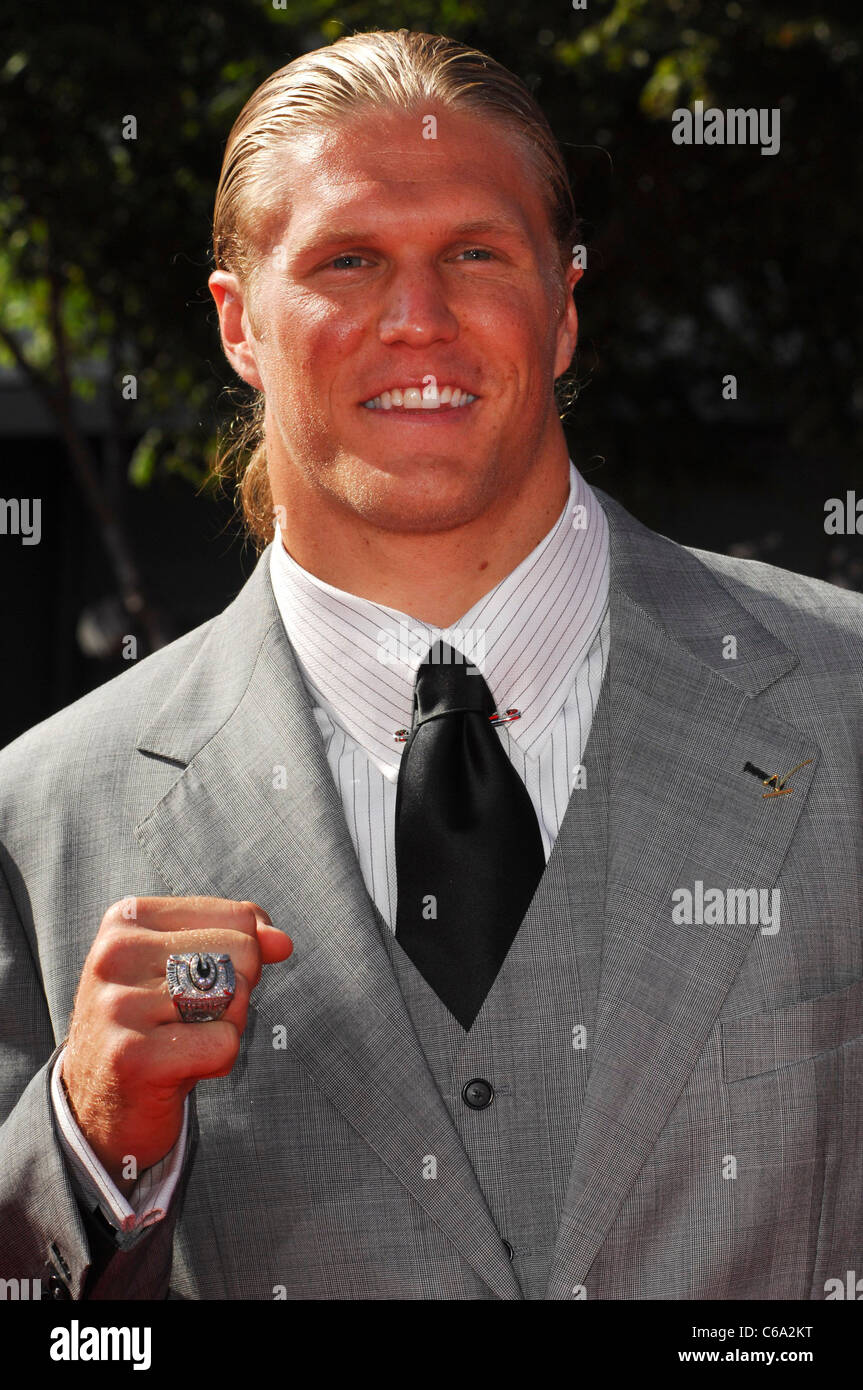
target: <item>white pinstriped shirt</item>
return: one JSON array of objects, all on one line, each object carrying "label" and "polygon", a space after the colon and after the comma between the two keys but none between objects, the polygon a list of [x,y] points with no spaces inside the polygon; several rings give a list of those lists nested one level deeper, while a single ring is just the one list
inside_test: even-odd
[{"label": "white pinstriped shirt", "polygon": [[392,929],[396,921],[395,808],[401,748],[394,731],[410,727],[416,671],[438,636],[469,658],[481,671],[501,712],[515,706],[522,717],[502,727],[499,736],[536,809],[547,861],[564,814],[587,738],[605,667],[609,642],[608,619],[609,556],[607,519],[595,496],[570,461],[570,496],[555,525],[524,560],[449,629],[436,628],[384,605],[338,590],[302,568],[284,548],[278,526],[270,564],[275,597],[305,682],[311,694],[326,753],[367,889]]},{"label": "white pinstriped shirt", "polygon": [[[274,596],[306,686],[367,890],[392,930],[396,920],[395,805],[402,744],[392,737],[397,729],[410,729],[416,672],[434,641],[442,638],[480,668],[499,709],[519,708],[521,718],[501,727],[499,736],[535,807],[547,862],[582,760],[608,658],[610,635],[608,604],[610,568],[607,518],[594,494],[570,460],[570,496],[556,523],[526,558],[449,629],[436,628],[389,607],[336,588],[301,567],[285,549],[278,524],[269,562]],[[61,1144],[80,1183],[129,1242],[142,1227],[162,1219],[182,1168],[186,1127],[172,1152],[143,1175],[127,1201],[116,1188],[82,1137],[63,1098],[55,1065],[52,1091]]]}]

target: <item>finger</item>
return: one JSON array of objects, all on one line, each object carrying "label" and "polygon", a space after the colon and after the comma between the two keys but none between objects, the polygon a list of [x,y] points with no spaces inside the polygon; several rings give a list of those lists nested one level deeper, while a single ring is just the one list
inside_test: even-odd
[{"label": "finger", "polygon": [[259,982],[261,967],[261,949],[256,939],[235,931],[204,929],[192,936],[183,932],[157,933],[135,929],[109,929],[101,933],[90,954],[90,967],[103,982],[115,984],[157,987],[160,980],[164,980],[169,955],[199,952],[229,955],[235,970],[241,970],[255,985]]},{"label": "finger", "polygon": [[290,936],[282,930],[271,925],[261,924],[258,929],[257,938],[261,953],[262,963],[277,963],[285,960],[293,953],[293,942]]},{"label": "finger", "polygon": [[105,916],[115,925],[134,925],[158,932],[199,931],[203,928],[216,928],[240,931],[251,936],[256,936],[259,924],[271,926],[268,913],[252,902],[200,896],[174,897],[139,897],[124,898],[111,906]]},{"label": "finger", "polygon": [[161,1086],[172,1087],[227,1075],[236,1063],[242,1040],[242,1033],[235,1023],[226,1016],[219,1020],[193,1024],[176,1021],[167,1023],[156,1029],[149,1040],[148,1060],[151,1081]]},{"label": "finger", "polygon": [[235,971],[243,972],[254,988],[260,980],[262,958],[260,947],[257,940],[236,932],[215,930],[202,932],[191,939],[184,933],[161,934],[157,937],[150,935],[145,958],[141,962],[148,976],[164,979],[168,957],[174,954],[207,953],[213,955],[228,954]]},{"label": "finger", "polygon": [[[183,1021],[170,993],[167,981],[164,977],[148,987],[107,986],[102,996],[102,1012],[105,1019],[120,1028],[139,1035],[152,1034],[163,1026]],[[235,994],[222,1018],[234,1024],[241,1031],[245,1028],[252,986],[248,978],[238,970],[235,974]],[[201,1027],[206,1025],[198,1023],[186,1026]]]},{"label": "finger", "polygon": [[248,904],[256,914],[258,924],[257,937],[264,963],[275,963],[287,959],[293,951],[293,942],[289,935],[281,929],[274,926],[268,913],[258,903],[250,902]]},{"label": "finger", "polygon": [[292,940],[286,933],[273,925],[267,911],[254,902],[205,897],[190,896],[186,897],[128,897],[112,905],[103,919],[107,926],[126,928],[137,926],[154,932],[199,931],[203,928],[240,931],[247,935],[257,937],[265,964],[286,960],[294,950]]}]

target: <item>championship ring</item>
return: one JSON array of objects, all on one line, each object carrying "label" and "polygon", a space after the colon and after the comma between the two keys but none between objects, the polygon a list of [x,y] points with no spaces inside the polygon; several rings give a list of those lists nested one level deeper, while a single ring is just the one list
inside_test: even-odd
[{"label": "championship ring", "polygon": [[204,1022],[217,1020],[224,1014],[235,994],[235,975],[230,955],[224,954],[195,953],[171,954],[166,963],[166,976],[169,992],[183,1022]]}]

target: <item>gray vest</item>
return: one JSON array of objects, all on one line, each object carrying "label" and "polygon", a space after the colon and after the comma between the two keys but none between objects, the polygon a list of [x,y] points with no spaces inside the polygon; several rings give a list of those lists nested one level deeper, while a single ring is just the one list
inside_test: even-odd
[{"label": "gray vest", "polygon": [[[587,1081],[599,980],[606,883],[610,672],[606,672],[583,759],[587,785],[572,792],[546,868],[502,968],[469,1032],[465,1031],[423,979],[376,908],[375,913],[421,1047],[471,1163],[497,1229],[513,1250],[513,1267],[527,1299],[543,1299],[567,1187]],[[494,1089],[491,1102],[478,1109],[467,1105],[462,1088],[477,1078]],[[471,1093],[482,1102],[484,1088]]]}]

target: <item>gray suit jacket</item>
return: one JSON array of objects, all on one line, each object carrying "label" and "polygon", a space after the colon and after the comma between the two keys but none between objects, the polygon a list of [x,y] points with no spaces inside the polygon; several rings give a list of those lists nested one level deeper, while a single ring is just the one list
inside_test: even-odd
[{"label": "gray suit jacket", "polygon": [[[611,526],[611,656],[602,698],[610,737],[602,787],[604,874],[583,944],[584,1087],[574,1087],[553,1253],[535,1298],[824,1298],[827,1281],[863,1271],[863,803],[863,598],[765,565],[685,549],[646,529],[598,489]],[[238,1063],[229,1077],[196,1087],[185,1181],[168,1218],[86,1287],[93,1297],[517,1299],[526,1295],[471,1161],[455,1102],[435,1081],[357,863],[311,707],[272,595],[266,554],[226,611],[24,735],[0,754],[0,1119],[0,1269],[6,1277],[43,1278],[52,1266],[76,1299],[84,1292],[91,1244],[53,1129],[47,1081],[87,952],[107,905],[129,894],[203,894],[258,901],[296,942],[290,962],[264,968]],[[579,803],[574,792],[530,918],[533,930],[560,929],[579,892]],[[673,893],[712,889],[780,889],[780,930],[749,920],[674,923]],[[511,1201],[530,1201],[522,1177],[544,1164],[527,1127],[511,1142],[522,1173]],[[771,775],[791,772],[790,793],[770,798],[747,762]],[[541,1091],[543,1060],[522,1063]],[[430,1182],[422,1160],[435,1155],[438,1177]]]}]

